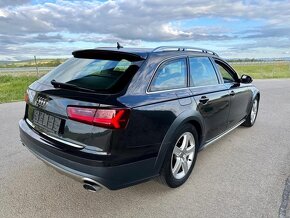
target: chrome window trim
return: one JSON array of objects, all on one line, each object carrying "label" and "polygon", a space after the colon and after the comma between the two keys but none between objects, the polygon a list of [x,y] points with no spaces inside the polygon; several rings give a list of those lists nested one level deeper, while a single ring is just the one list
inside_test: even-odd
[{"label": "chrome window trim", "polygon": [[192,91],[193,90],[201,88],[210,87],[218,86],[225,87],[225,89],[227,89],[224,85],[223,83],[219,83],[217,84],[211,85],[197,86],[191,86],[189,87]]},{"label": "chrome window trim", "polygon": [[[239,74],[235,71],[233,67],[225,61],[220,58],[216,57],[212,57],[213,60],[215,65],[217,65],[216,61],[220,62],[226,66],[228,68],[230,68],[228,69],[237,76],[237,80],[238,79],[240,78]],[[228,83],[225,83],[221,74],[219,71],[218,67],[216,66],[217,69],[221,77],[223,83],[226,84]],[[232,82],[232,83],[236,83],[239,81],[234,81],[236,82]],[[229,74],[231,74],[230,72]]]},{"label": "chrome window trim", "polygon": [[[162,62],[160,62],[154,71],[146,88],[146,94],[151,94],[168,92],[177,91],[188,89],[194,89],[208,87],[224,85],[224,83],[219,77],[219,72],[216,72],[215,66],[214,65],[210,57],[205,55],[192,56],[186,55],[179,55],[181,56],[176,56],[164,59]],[[187,67],[187,87],[171,89],[155,91],[149,91],[150,86],[153,79],[157,71],[162,64],[166,62],[172,60],[179,59],[181,58],[185,58],[188,60],[186,61]],[[192,57],[207,57],[211,63],[216,73],[217,78],[218,80],[218,84],[201,86],[190,86],[189,79],[190,70],[189,65],[189,58]],[[216,59],[220,60],[220,58],[218,58]],[[226,87],[225,88],[226,90]]]},{"label": "chrome window trim", "polygon": [[146,90],[146,94],[153,94],[158,93],[169,92],[183,90],[187,89],[190,87],[185,87],[183,88],[178,88],[166,90],[153,91],[147,92]]}]

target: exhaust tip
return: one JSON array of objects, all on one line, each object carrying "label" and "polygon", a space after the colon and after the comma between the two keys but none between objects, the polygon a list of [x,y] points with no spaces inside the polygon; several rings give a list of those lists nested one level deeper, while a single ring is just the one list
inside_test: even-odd
[{"label": "exhaust tip", "polygon": [[83,183],[83,188],[91,192],[96,192],[100,190],[101,188],[102,187],[98,185],[96,181],[93,180],[88,178],[84,178],[83,180],[84,184]]},{"label": "exhaust tip", "polygon": [[83,188],[91,192],[95,192],[98,190],[92,185],[88,184],[84,183],[86,184],[83,184]]}]

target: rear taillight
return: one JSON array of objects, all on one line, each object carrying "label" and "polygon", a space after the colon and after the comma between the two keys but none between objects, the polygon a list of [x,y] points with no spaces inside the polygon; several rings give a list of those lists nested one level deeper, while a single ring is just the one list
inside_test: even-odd
[{"label": "rear taillight", "polygon": [[29,102],[29,96],[27,92],[25,92],[24,97],[25,102],[28,104]]},{"label": "rear taillight", "polygon": [[67,112],[69,119],[92,125],[104,127],[106,128],[121,129],[126,127],[129,119],[130,110],[128,109],[105,109],[87,108],[71,106],[67,107]]}]

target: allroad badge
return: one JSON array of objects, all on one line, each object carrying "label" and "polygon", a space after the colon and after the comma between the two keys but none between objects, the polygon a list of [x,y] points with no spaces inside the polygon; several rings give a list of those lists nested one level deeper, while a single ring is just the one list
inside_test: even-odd
[{"label": "allroad badge", "polygon": [[48,101],[46,98],[39,96],[38,96],[35,103],[37,105],[35,106],[41,107],[45,107]]}]

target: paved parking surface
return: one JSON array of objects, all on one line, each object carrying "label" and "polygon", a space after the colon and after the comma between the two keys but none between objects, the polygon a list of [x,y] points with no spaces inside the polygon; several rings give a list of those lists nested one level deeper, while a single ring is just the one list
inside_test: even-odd
[{"label": "paved parking surface", "polygon": [[290,174],[290,80],[259,80],[254,83],[261,89],[262,98],[258,118],[254,127],[250,128],[240,127],[220,140],[199,153],[193,173],[185,185],[177,189],[173,190],[152,181],[117,191],[102,190],[97,193],[90,193],[84,190],[80,184],[71,179],[59,174],[41,162],[26,150],[19,141],[18,120],[22,117],[24,110],[24,102],[4,104],[0,105],[0,217],[144,217],[277,217],[290,216],[289,205],[289,195],[290,187],[285,186],[286,180]]}]

